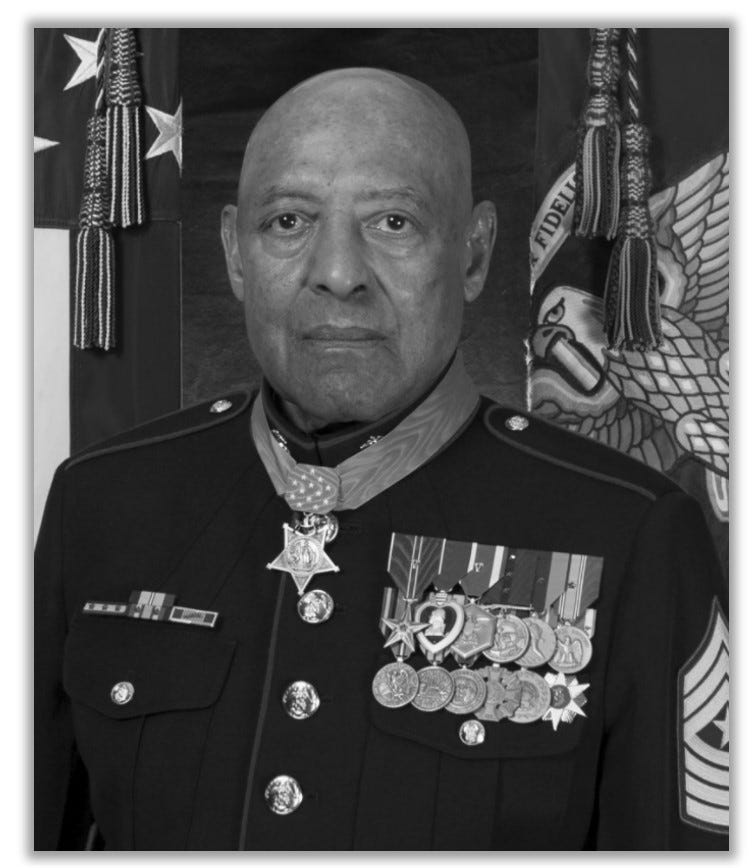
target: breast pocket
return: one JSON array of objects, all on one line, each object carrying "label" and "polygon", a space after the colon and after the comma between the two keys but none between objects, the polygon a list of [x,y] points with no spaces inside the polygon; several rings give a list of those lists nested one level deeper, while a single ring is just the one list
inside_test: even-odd
[{"label": "breast pocket", "polygon": [[161,622],[79,615],[73,621],[64,651],[63,686],[71,700],[76,742],[89,774],[92,807],[108,846],[138,847],[138,830],[156,823],[164,824],[167,839],[174,833],[173,846],[184,846],[180,838],[191,815],[191,799],[201,767],[202,756],[214,706],[222,693],[236,644],[223,639],[213,630]]},{"label": "breast pocket", "polygon": [[464,744],[459,735],[463,722],[477,719],[472,715],[456,715],[446,711],[422,712],[411,706],[395,709],[385,708],[372,699],[370,706],[371,725],[364,757],[357,826],[357,847],[385,846],[385,830],[390,828],[397,849],[481,850],[504,849],[558,849],[562,824],[566,812],[577,751],[584,738],[585,722],[582,718],[554,730],[548,721],[517,724],[507,720],[483,722],[484,742],[472,745]]}]

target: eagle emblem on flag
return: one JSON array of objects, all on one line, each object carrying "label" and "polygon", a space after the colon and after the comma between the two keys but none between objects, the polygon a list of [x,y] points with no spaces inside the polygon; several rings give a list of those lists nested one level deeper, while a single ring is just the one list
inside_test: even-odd
[{"label": "eagle emblem on flag", "polygon": [[[602,299],[584,287],[555,283],[538,301],[530,342],[530,393],[533,412],[627,453],[666,473],[683,457],[692,456],[705,470],[708,497],[718,519],[728,521],[728,383],[729,379],[728,292],[729,179],[728,154],[720,154],[674,185],[652,196],[649,203],[657,234],[663,344],[662,350],[609,352],[603,332]],[[538,257],[532,271],[532,287],[567,236],[573,217],[570,187],[572,176],[565,172],[544,202],[562,202],[559,227],[548,236],[543,232],[549,210],[535,221],[530,247]],[[540,249],[547,237],[546,249]]]},{"label": "eagle emblem on flag", "polygon": [[712,832],[727,833],[729,824],[729,634],[727,622],[717,599],[715,598],[706,632],[698,648],[680,671],[678,686],[678,751],[680,815],[684,822]]}]

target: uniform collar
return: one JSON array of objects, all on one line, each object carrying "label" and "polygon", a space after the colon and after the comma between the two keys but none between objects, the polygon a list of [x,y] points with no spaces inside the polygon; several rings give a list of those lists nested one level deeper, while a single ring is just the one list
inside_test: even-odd
[{"label": "uniform collar", "polygon": [[451,359],[431,386],[412,404],[371,423],[352,422],[329,425],[315,432],[303,432],[289,420],[283,409],[282,400],[266,381],[262,382],[261,393],[264,410],[273,436],[284,441],[295,462],[334,467],[388,433],[424,401],[446,374],[452,363]]}]

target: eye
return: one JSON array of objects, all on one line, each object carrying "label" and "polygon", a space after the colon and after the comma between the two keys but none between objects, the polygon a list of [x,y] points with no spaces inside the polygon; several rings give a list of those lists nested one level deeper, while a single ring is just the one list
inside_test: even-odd
[{"label": "eye", "polygon": [[371,225],[375,228],[386,233],[394,234],[405,233],[413,227],[412,221],[405,215],[398,213],[390,213],[379,218]]},{"label": "eye", "polygon": [[284,233],[289,233],[301,228],[302,220],[297,214],[290,212],[286,212],[275,217],[268,223],[269,227],[276,231]]}]

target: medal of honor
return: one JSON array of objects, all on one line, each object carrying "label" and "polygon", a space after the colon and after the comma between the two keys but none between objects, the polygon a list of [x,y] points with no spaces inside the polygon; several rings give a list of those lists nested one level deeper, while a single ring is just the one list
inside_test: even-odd
[{"label": "medal of honor", "polygon": [[430,712],[439,710],[447,706],[453,697],[455,685],[451,675],[443,668],[436,665],[430,665],[418,671],[418,690],[412,701],[412,705],[421,711]]},{"label": "medal of honor", "polygon": [[329,572],[339,572],[339,568],[324,551],[328,533],[328,526],[324,525],[310,532],[302,532],[285,523],[283,527],[284,531],[284,549],[273,562],[267,564],[267,569],[288,572],[295,582],[299,596],[303,595],[308,584],[314,575]]},{"label": "medal of honor", "polygon": [[524,654],[529,644],[530,636],[526,626],[517,615],[500,613],[497,617],[492,646],[482,652],[492,662],[501,664],[515,661]]},{"label": "medal of honor", "polygon": [[419,689],[419,679],[417,673],[410,665],[400,661],[396,661],[387,664],[380,669],[374,677],[372,685],[373,696],[382,705],[389,708],[398,708],[409,704],[416,696]]},{"label": "medal of honor", "polygon": [[555,635],[557,642],[557,647],[553,656],[549,662],[551,667],[560,673],[572,674],[580,671],[586,667],[592,657],[592,644],[586,633],[578,627],[562,624],[556,628]]},{"label": "medal of honor", "polygon": [[515,661],[522,667],[529,668],[535,668],[548,662],[556,651],[557,643],[555,632],[549,624],[541,618],[532,616],[522,619],[530,635],[529,646],[523,655]]}]

